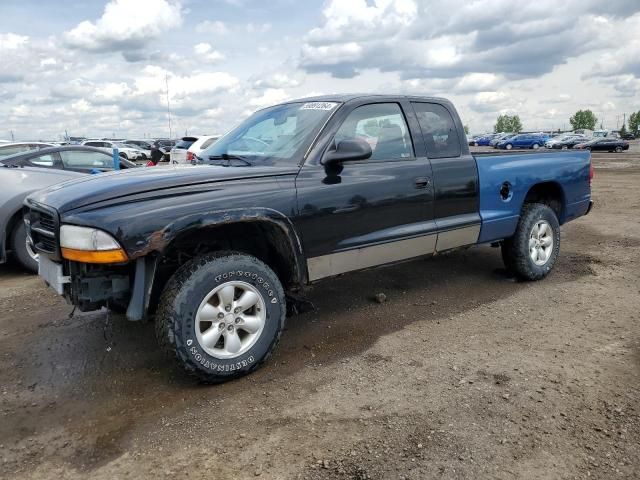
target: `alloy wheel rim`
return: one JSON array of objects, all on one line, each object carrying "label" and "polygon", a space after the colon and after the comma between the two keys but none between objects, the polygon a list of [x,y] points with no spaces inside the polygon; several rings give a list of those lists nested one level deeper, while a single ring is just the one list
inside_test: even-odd
[{"label": "alloy wheel rim", "polygon": [[37,262],[39,258],[39,255],[35,250],[34,246],[29,236],[25,240],[25,244],[26,250],[28,254],[31,258]]},{"label": "alloy wheel rim", "polygon": [[262,296],[254,286],[248,283],[240,281],[229,281],[218,286],[206,295],[198,309],[195,320],[195,331],[197,340],[201,348],[208,354],[217,359],[228,359],[235,358],[243,354],[255,345],[263,330],[266,322],[266,312],[265,303]]},{"label": "alloy wheel rim", "polygon": [[531,231],[529,242],[529,252],[531,260],[538,266],[544,266],[549,260],[553,251],[554,246],[553,231],[551,225],[545,220],[540,220],[536,222]]}]

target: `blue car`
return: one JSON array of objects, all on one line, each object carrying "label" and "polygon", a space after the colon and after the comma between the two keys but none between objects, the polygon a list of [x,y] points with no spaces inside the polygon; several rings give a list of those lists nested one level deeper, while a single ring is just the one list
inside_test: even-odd
[{"label": "blue car", "polygon": [[494,138],[490,141],[490,146],[492,146],[497,149],[497,145],[501,142],[508,139],[516,135],[513,133],[504,133],[506,134],[501,134]]},{"label": "blue car", "polygon": [[474,138],[472,142],[470,142],[470,145],[477,146],[489,146],[491,141],[498,135],[496,134],[489,134],[480,136]]},{"label": "blue car", "polygon": [[541,134],[519,134],[504,140],[497,144],[497,148],[509,150],[516,148],[524,148],[537,149],[545,144],[549,137]]}]

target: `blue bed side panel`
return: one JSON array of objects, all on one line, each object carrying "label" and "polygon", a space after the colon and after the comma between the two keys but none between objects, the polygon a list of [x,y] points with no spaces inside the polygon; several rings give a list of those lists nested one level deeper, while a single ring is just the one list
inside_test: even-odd
[{"label": "blue bed side panel", "polygon": [[[563,151],[556,153],[476,156],[480,189],[480,213],[482,225],[478,243],[484,243],[503,239],[512,236],[515,232],[523,202],[530,188],[539,183],[554,182],[560,186],[563,193],[563,209],[559,219],[562,224],[584,214],[588,207],[591,196],[589,179],[590,151]],[[500,189],[504,182],[510,182],[512,194],[506,201],[501,198]]]}]

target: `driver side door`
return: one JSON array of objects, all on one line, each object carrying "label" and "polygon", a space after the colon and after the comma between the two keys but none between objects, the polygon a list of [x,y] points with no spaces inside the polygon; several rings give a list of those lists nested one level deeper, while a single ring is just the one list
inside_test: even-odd
[{"label": "driver side door", "polygon": [[333,128],[332,146],[345,139],[360,138],[368,142],[372,149],[372,156],[366,160],[348,161],[333,165],[305,164],[301,169],[296,180],[298,203],[298,214],[294,223],[301,236],[308,263],[309,281],[354,270],[433,253],[436,240],[436,227],[433,218],[433,195],[430,163],[426,156],[423,142],[415,116],[409,105],[401,102],[358,104]]}]

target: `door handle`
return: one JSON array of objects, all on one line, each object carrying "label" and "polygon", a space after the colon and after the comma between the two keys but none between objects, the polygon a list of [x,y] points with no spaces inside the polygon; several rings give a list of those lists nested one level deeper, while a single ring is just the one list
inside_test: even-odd
[{"label": "door handle", "polygon": [[415,188],[425,188],[429,186],[431,182],[430,178],[428,177],[418,177],[414,179],[415,184]]}]

